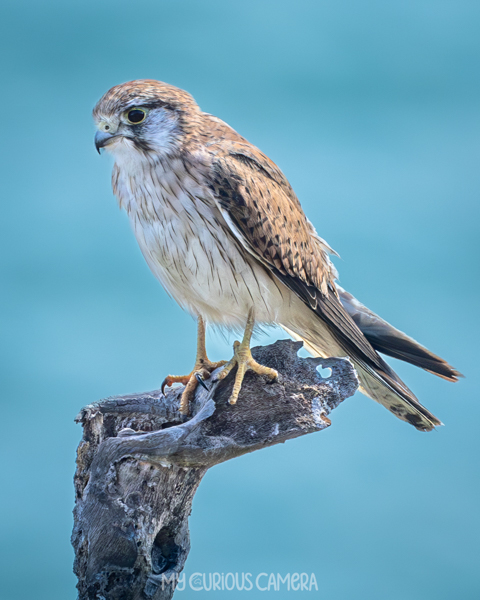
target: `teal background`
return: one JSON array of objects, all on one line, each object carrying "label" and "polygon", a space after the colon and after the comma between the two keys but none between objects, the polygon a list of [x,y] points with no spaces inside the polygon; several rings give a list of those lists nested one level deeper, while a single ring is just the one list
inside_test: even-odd
[{"label": "teal background", "polygon": [[[479,266],[480,3],[468,0],[203,1],[89,0],[26,2],[5,0],[0,25],[2,101],[1,136],[1,335],[0,600],[66,600],[76,598],[71,545],[74,459],[81,430],[72,420],[84,404],[111,395],[158,388],[165,374],[190,371],[194,357],[195,323],[171,301],[150,273],[110,189],[110,159],[94,152],[91,108],[110,86],[135,78],[157,78],[189,90],[204,110],[223,118],[281,166],[318,231],[343,257],[336,261],[342,284],[371,308],[454,364],[468,377],[455,386],[402,363],[394,366],[422,400],[447,426],[423,435],[358,393],[333,412],[331,429],[218,466],[207,474],[195,499],[191,521],[192,549],[185,572],[315,573],[321,591],[306,596],[335,600],[438,600],[479,598],[479,389],[477,363]],[[211,359],[229,358],[232,339],[209,333],[208,343]],[[260,344],[286,335],[274,329],[257,340]],[[205,597],[206,593],[185,591],[177,597]],[[294,592],[269,592],[276,598],[296,596]],[[250,599],[270,594],[251,591]]]}]

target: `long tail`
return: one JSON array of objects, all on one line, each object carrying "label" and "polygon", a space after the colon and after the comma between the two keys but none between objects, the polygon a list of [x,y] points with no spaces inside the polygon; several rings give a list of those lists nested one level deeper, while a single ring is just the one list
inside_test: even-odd
[{"label": "long tail", "polygon": [[[314,355],[326,357],[331,356],[348,356],[354,364],[360,381],[360,391],[384,406],[396,416],[422,431],[429,431],[443,423],[420,403],[413,393],[390,367],[375,351],[380,347],[373,344],[363,330],[363,322],[358,323],[351,313],[352,309],[345,305],[345,309],[356,325],[367,339],[365,343],[370,349],[372,360],[352,346],[348,347],[326,320],[319,318],[318,312],[313,311],[304,305],[304,310],[297,306],[295,313],[297,317],[282,325],[294,338],[303,340],[306,349]],[[340,289],[342,303],[349,301],[351,306],[355,306],[356,314],[367,314],[381,323],[390,337],[408,340],[409,353],[414,359],[408,361],[424,368],[426,359],[422,356],[428,357],[428,370],[452,381],[456,380],[459,374],[443,360],[437,357],[372,313],[361,304],[355,305],[353,301],[358,302],[351,296]],[[357,305],[363,306],[364,310],[360,311]],[[388,353],[393,356],[393,349]]]}]

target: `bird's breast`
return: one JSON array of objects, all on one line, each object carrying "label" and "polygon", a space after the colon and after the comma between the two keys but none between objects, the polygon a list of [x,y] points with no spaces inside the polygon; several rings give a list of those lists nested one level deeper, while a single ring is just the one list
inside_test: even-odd
[{"label": "bird's breast", "polygon": [[201,175],[193,175],[177,164],[167,169],[162,166],[155,169],[139,169],[131,173],[119,171],[114,179],[114,189],[121,205],[128,213],[132,227],[143,254],[151,270],[168,292],[180,305],[194,314],[199,314],[211,322],[234,327],[243,325],[250,307],[254,306],[258,321],[271,322],[277,320],[275,314],[280,308],[283,301],[282,288],[264,268],[246,253],[236,240],[222,216],[208,187],[202,183]]}]

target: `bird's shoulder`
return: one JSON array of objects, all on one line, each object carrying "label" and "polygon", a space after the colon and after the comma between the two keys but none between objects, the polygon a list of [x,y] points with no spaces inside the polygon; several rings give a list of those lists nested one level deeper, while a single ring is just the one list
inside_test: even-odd
[{"label": "bird's shoulder", "polygon": [[225,122],[211,114],[203,113],[201,126],[197,131],[191,147],[195,150],[208,155],[210,166],[214,172],[225,170],[235,179],[250,178],[255,173],[266,178],[281,188],[283,192],[296,204],[300,207],[300,204],[289,182],[279,167],[265,154]]}]

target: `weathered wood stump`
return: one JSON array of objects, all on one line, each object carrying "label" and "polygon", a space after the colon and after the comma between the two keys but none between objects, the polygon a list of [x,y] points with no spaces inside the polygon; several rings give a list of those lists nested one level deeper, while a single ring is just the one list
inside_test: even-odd
[{"label": "weathered wood stump", "polygon": [[[76,418],[83,426],[83,438],[78,447],[75,480],[76,500],[72,541],[75,552],[74,570],[78,578],[79,600],[166,600],[171,598],[190,549],[188,523],[193,497],[203,476],[210,467],[240,455],[326,428],[330,425],[328,414],[344,399],[354,394],[358,383],[352,364],[346,359],[298,358],[297,353],[302,343],[283,340],[271,345],[252,349],[253,357],[261,363],[274,368],[280,373],[278,381],[271,383],[251,372],[247,373],[238,402],[234,407],[228,404],[234,373],[222,381],[215,381],[215,372],[208,382],[209,390],[198,388],[190,419],[177,412],[182,388],[168,391],[165,397],[160,391],[111,398],[86,406]],[[332,369],[331,377],[323,379],[317,371],[318,364]]]}]

